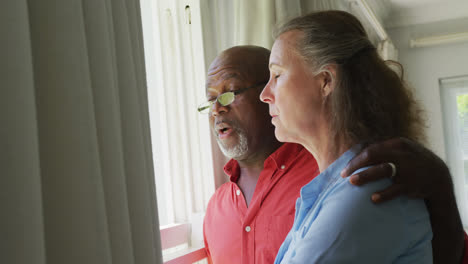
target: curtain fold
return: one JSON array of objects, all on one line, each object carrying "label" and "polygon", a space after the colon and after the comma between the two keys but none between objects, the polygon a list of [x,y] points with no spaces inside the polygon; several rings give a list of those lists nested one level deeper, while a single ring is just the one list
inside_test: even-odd
[{"label": "curtain fold", "polygon": [[[205,58],[207,62],[211,62],[221,51],[236,45],[257,45],[270,49],[273,43],[272,32],[276,25],[294,17],[315,11],[332,10],[341,10],[349,12],[360,18],[370,37],[373,42],[377,46],[381,40],[377,38],[374,30],[369,23],[356,8],[352,1],[340,0],[260,0],[253,1],[246,0],[200,0],[203,21],[205,52]],[[383,21],[388,14],[387,1],[373,0],[367,0],[369,4],[379,19]],[[384,51],[393,56],[396,50]],[[384,48],[388,49],[387,44]]]},{"label": "curtain fold", "polygon": [[162,263],[154,180],[152,164],[139,3],[135,0],[30,1],[7,1],[0,4],[3,22],[0,27],[6,33],[7,47],[0,50],[7,59],[0,62],[2,73],[2,108],[7,108],[0,113],[5,129],[1,129],[3,152],[1,157],[3,174],[1,186],[6,219],[2,219],[1,263],[100,263]]},{"label": "curtain fold", "polygon": [[41,186],[39,154],[39,144],[37,136],[37,130],[36,107],[34,91],[34,79],[32,65],[28,12],[26,0],[0,2],[0,32],[2,36],[0,47],[1,60],[0,65],[0,125],[0,168],[1,172],[0,183],[0,206],[2,213],[0,220],[0,263],[29,263],[46,264],[42,210],[43,212]]}]

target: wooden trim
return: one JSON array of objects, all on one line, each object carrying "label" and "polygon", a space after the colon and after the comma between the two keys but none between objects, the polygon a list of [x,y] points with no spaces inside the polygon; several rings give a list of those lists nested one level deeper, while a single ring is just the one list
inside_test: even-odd
[{"label": "wooden trim", "polygon": [[160,230],[161,236],[161,240],[162,248],[163,250],[177,246],[178,246],[185,243],[189,243],[190,233],[190,225],[189,223],[185,223],[183,224],[179,224],[167,227],[162,227]]},{"label": "wooden trim", "polygon": [[193,263],[204,259],[207,257],[206,252],[204,247],[200,248],[191,249],[190,252],[165,262],[163,263],[166,264],[184,264]]}]

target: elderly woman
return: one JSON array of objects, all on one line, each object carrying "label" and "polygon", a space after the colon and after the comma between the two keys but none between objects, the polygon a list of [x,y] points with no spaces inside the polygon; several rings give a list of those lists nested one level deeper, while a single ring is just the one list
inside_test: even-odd
[{"label": "elderly woman", "polygon": [[[352,186],[349,181],[340,177],[340,172],[362,147],[374,142],[394,137],[405,137],[417,141],[423,138],[422,123],[417,106],[411,94],[397,73],[382,60],[369,40],[360,22],[352,15],[338,10],[314,13],[293,19],[279,28],[270,57],[270,79],[260,97],[262,101],[268,103],[276,136],[280,141],[300,143],[316,157],[321,174],[301,189],[301,197],[297,200],[294,225],[277,254],[276,263],[432,263],[431,238],[432,234],[428,212],[423,201],[401,197],[382,205],[374,205],[369,198],[373,192],[389,186],[392,180],[386,179],[361,187]],[[395,173],[397,168],[390,163]]]}]

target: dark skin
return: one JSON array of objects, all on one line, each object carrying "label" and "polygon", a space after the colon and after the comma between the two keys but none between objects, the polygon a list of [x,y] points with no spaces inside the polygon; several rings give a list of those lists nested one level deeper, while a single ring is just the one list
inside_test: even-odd
[{"label": "dark skin", "polygon": [[[455,201],[451,179],[446,165],[434,154],[420,145],[405,139],[394,139],[377,144],[371,145],[352,160],[342,173],[343,177],[350,176],[351,184],[362,185],[391,175],[391,169],[387,162],[393,162],[397,168],[397,173],[394,179],[395,184],[384,190],[373,195],[372,199],[377,204],[401,195],[425,199],[430,214],[434,237],[432,242],[434,258],[434,263],[461,263],[464,242],[462,225]],[[210,117],[210,125],[213,129],[213,133],[218,137],[215,124],[225,124],[229,127],[239,126],[247,132],[248,150],[239,157],[232,157],[238,161],[240,168],[240,177],[237,183],[244,195],[248,207],[250,203],[265,159],[282,145],[276,140],[267,105],[260,102],[259,95],[263,87],[261,85],[238,95],[233,103],[227,106],[222,106],[218,103],[214,103]],[[245,88],[268,80],[269,76],[268,65],[269,51],[262,48],[250,46],[238,46],[225,51],[216,58],[209,68],[207,80],[207,99],[211,100],[220,94],[232,90]],[[227,147],[232,147],[239,143],[239,136],[234,132],[230,137],[222,140]],[[357,175],[349,175],[360,167],[375,166]]]},{"label": "dark skin", "polygon": [[[381,203],[401,195],[405,195],[415,198],[424,198],[429,211],[433,233],[433,238],[432,242],[434,263],[461,263],[464,251],[464,231],[456,203],[451,177],[448,169],[444,162],[432,152],[420,145],[402,137],[385,141],[378,144],[370,145],[354,158],[342,172],[342,177],[350,177],[350,182],[355,185],[362,185],[391,175],[391,168],[386,162],[393,162],[396,166],[397,172],[393,180],[394,184],[387,189],[374,193],[371,199],[376,203]],[[373,166],[367,170],[351,175],[357,168]]]},{"label": "dark skin", "polygon": [[[265,159],[281,145],[274,136],[274,128],[271,123],[267,105],[260,102],[258,98],[263,86],[269,78],[268,63],[269,51],[263,48],[250,46],[242,46],[229,49],[220,54],[213,62],[208,70],[206,90],[207,99],[212,100],[224,92],[234,91],[248,87],[254,87],[240,94],[236,95],[235,100],[231,105],[223,106],[217,102],[212,107],[210,117],[210,125],[215,136],[219,138],[225,148],[232,148],[238,144],[240,139],[239,134],[232,128],[237,127],[246,131],[248,149],[239,156],[229,158],[234,158],[238,161],[240,168],[240,177],[237,183],[242,192],[248,207],[252,199],[259,176],[262,170]],[[219,126],[231,128],[232,132],[228,137],[220,138]]]}]

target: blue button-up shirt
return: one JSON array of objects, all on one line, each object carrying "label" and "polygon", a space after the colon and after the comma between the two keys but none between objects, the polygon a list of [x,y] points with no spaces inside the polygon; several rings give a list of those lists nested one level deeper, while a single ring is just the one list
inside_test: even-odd
[{"label": "blue button-up shirt", "polygon": [[403,196],[376,206],[370,199],[372,193],[386,188],[391,185],[391,179],[384,179],[358,187],[350,184],[348,178],[344,179],[340,177],[340,172],[357,153],[359,146],[355,146],[340,157],[324,171],[301,189],[301,196],[296,202],[296,208],[294,224],[281,247],[278,253],[275,263],[334,263],[358,263],[362,264],[389,263],[432,263],[432,249],[431,245],[432,233],[429,216],[423,200],[419,199],[413,199]]}]

